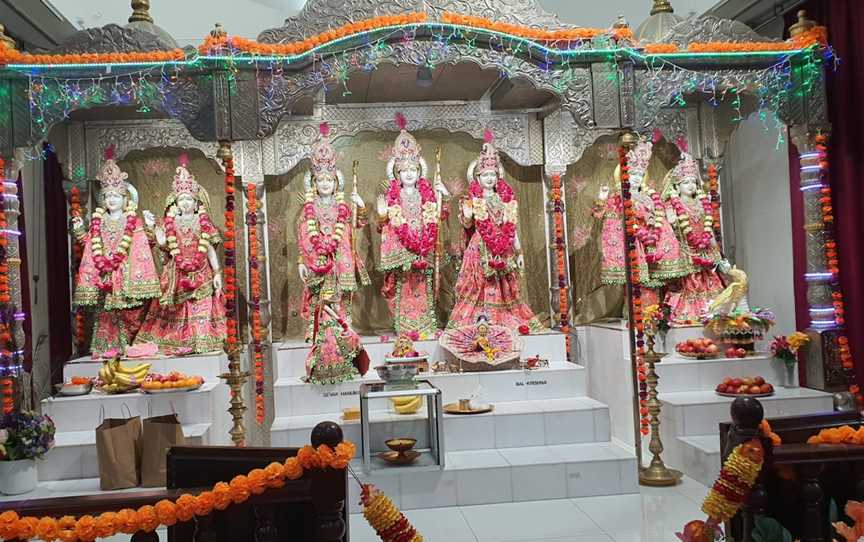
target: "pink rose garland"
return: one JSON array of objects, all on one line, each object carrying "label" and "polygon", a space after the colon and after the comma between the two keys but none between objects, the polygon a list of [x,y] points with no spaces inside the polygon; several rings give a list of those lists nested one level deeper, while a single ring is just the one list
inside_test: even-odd
[{"label": "pink rose garland", "polygon": [[[423,259],[434,250],[438,234],[438,226],[437,221],[427,221],[424,214],[421,231],[417,232],[412,231],[408,224],[404,222],[394,228],[397,237],[404,248],[421,257],[412,264],[413,269],[423,270],[429,267],[429,263]],[[421,210],[427,203],[436,203],[435,191],[430,183],[424,178],[420,178],[416,185],[421,196]],[[391,179],[386,195],[386,201],[389,207],[402,207],[401,198],[401,190],[399,182]]]},{"label": "pink rose garland", "polygon": [[[502,258],[512,251],[515,245],[516,229],[516,223],[504,219],[499,226],[487,212],[486,218],[479,220],[475,218],[475,225],[486,247],[494,258],[489,261],[489,266],[497,270],[504,269],[506,265]],[[496,187],[496,191],[502,203],[506,205],[512,202],[514,198],[514,193],[512,189],[503,179],[499,179]],[[472,199],[476,201],[484,198],[483,189],[477,180],[471,182],[470,191]]]},{"label": "pink rose garland", "polygon": [[[309,265],[310,269],[315,273],[320,275],[328,273],[334,267],[335,263],[333,258],[338,248],[341,238],[340,230],[345,230],[351,215],[351,211],[347,204],[343,203],[339,203],[337,210],[337,224],[341,225],[341,228],[334,227],[334,232],[329,236],[324,236],[321,232],[319,227],[313,227],[314,231],[310,237],[310,242],[316,255],[318,256],[318,262],[324,262],[320,264],[315,261]],[[315,207],[313,201],[307,201],[304,205],[304,217],[308,222],[313,221],[317,224],[317,217]]]}]

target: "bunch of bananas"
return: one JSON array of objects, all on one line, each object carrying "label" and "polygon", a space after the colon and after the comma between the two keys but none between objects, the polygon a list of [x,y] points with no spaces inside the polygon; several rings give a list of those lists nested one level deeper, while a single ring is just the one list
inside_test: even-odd
[{"label": "bunch of bananas", "polygon": [[132,367],[124,367],[120,362],[118,358],[111,360],[106,360],[99,372],[99,377],[103,383],[103,390],[111,392],[121,392],[136,388],[141,385],[148,373],[151,367],[151,363],[144,363],[136,365]]},{"label": "bunch of bananas", "polygon": [[422,405],[422,396],[406,396],[389,398],[398,414],[412,414],[418,411]]}]

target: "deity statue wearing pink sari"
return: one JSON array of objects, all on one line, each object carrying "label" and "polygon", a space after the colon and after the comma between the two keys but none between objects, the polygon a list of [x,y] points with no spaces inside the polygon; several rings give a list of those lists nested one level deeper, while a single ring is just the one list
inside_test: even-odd
[{"label": "deity statue wearing pink sari", "polygon": [[671,325],[699,325],[708,312],[709,303],[723,290],[723,285],[715,269],[722,258],[713,233],[714,219],[712,204],[708,195],[702,191],[698,164],[692,156],[684,151],[678,164],[668,173],[664,193],[670,222],[674,225],[680,241],[681,250],[687,259],[688,274],[672,285],[666,296],[666,302],[671,308]]},{"label": "deity statue wearing pink sari", "polygon": [[155,345],[159,352],[169,355],[197,354],[222,351],[227,335],[225,304],[222,289],[221,265],[215,248],[220,242],[219,232],[209,218],[209,196],[188,170],[188,156],[182,154],[174,177],[172,193],[166,198],[163,227],[156,227],[155,236],[164,256],[161,279],[162,293],[158,307],[153,307],[135,342],[136,346]]},{"label": "deity statue wearing pink sari", "polygon": [[496,149],[492,143],[492,133],[486,130],[481,155],[470,164],[468,169],[469,195],[462,200],[460,217],[469,239],[455,287],[456,301],[447,328],[473,326],[482,314],[493,324],[511,329],[541,331],[543,327],[523,298],[520,283],[524,262],[518,231],[518,203],[512,187],[504,180],[504,172]]},{"label": "deity statue wearing pink sari", "polygon": [[314,344],[306,363],[308,380],[317,383],[336,383],[351,379],[357,372],[352,361],[360,353],[359,338],[350,328],[350,308],[351,298],[358,288],[358,284],[369,285],[369,278],[354,249],[354,230],[365,227],[367,212],[365,204],[357,192],[355,177],[350,207],[344,200],[345,178],[337,166],[337,154],[329,142],[329,126],[324,122],[320,127],[321,137],[312,147],[310,171],[304,177],[304,203],[297,225],[297,234],[299,257],[297,270],[304,285],[301,314],[307,322],[306,339]]},{"label": "deity statue wearing pink sari", "polygon": [[423,339],[434,337],[438,328],[434,307],[434,254],[439,231],[443,196],[449,195],[440,179],[435,179],[434,185],[426,179],[428,168],[416,139],[406,131],[407,120],[399,113],[396,121],[400,130],[387,165],[388,184],[385,194],[378,197],[377,209],[381,222],[381,254],[378,269],[385,274],[385,283],[382,292],[387,301],[394,318],[394,327],[397,334],[411,334]]},{"label": "deity statue wearing pink sari", "polygon": [[99,178],[101,185],[101,205],[94,210],[91,216],[89,230],[85,229],[83,218],[75,216],[72,221],[73,232],[77,239],[85,245],[76,281],[73,305],[96,310],[90,347],[94,357],[112,357],[123,354],[138,332],[149,302],[162,294],[145,225],[137,215],[138,193],[127,181],[128,174],[120,170],[114,159],[113,145],[106,150]]}]

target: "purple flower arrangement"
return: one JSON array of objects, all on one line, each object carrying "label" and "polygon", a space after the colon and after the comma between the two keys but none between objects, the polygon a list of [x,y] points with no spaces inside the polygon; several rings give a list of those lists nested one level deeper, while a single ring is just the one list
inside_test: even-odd
[{"label": "purple flower arrangement", "polygon": [[5,415],[0,422],[0,460],[10,461],[42,458],[54,444],[55,425],[49,416],[30,411],[25,411]]}]

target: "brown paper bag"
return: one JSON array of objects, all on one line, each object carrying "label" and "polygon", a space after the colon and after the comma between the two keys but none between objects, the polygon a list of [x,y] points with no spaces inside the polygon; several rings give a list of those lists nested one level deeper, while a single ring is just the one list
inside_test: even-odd
[{"label": "brown paper bag", "polygon": [[141,470],[143,487],[164,487],[166,483],[166,458],[168,450],[173,446],[180,446],[185,444],[185,439],[182,428],[176,413],[167,415],[146,418],[143,422],[142,449],[142,465]]},{"label": "brown paper bag", "polygon": [[140,453],[141,421],[139,416],[124,418],[113,418],[105,419],[96,429],[96,439],[97,457],[100,479],[100,489],[105,490],[123,489],[138,486],[140,481]]}]

